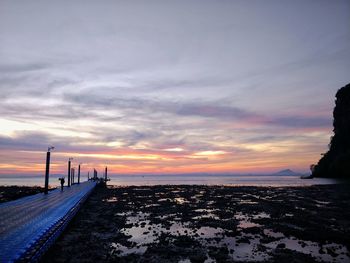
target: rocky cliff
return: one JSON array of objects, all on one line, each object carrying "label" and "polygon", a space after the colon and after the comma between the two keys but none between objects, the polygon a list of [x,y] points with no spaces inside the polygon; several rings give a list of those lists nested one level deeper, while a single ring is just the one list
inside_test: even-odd
[{"label": "rocky cliff", "polygon": [[333,122],[334,130],[333,128],[334,135],[331,139],[329,146],[329,151],[323,155],[314,169],[313,175],[316,177],[345,177],[350,178],[350,84],[340,88],[336,94],[336,105],[333,112],[334,121]]}]

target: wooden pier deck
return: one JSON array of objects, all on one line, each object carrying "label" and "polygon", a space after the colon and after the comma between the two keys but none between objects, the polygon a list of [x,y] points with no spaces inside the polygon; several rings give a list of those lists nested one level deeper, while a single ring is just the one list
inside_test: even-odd
[{"label": "wooden pier deck", "polygon": [[64,187],[64,191],[57,189],[51,191],[46,195],[42,193],[12,201],[0,204],[0,262],[29,261],[36,261],[54,241],[63,230],[70,220],[78,210],[80,206],[88,196],[96,185],[96,183],[90,181],[77,184],[75,184],[70,187]]}]

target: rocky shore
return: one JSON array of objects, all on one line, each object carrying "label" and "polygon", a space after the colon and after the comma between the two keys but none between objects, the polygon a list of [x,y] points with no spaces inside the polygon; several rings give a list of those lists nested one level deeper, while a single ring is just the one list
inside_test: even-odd
[{"label": "rocky shore", "polygon": [[301,187],[285,187],[281,188],[263,187],[192,186],[182,186],[113,187],[96,189],[82,209],[68,227],[65,232],[43,258],[41,262],[232,262],[236,261],[253,262],[350,262],[350,191],[346,185],[332,185]]}]

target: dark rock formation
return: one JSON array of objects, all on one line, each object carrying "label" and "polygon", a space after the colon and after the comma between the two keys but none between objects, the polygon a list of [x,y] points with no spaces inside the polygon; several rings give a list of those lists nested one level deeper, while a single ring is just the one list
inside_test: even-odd
[{"label": "dark rock formation", "polygon": [[334,136],[332,136],[329,146],[329,151],[323,155],[323,156],[315,167],[313,173],[314,177],[335,177],[350,178],[350,84],[349,84],[339,89],[336,95],[336,105],[333,112],[334,122],[333,120],[334,132]]}]

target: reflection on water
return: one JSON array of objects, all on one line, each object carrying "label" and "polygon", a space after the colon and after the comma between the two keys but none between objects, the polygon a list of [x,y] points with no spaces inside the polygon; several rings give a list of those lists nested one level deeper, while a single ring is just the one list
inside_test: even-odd
[{"label": "reflection on water", "polygon": [[[133,185],[189,185],[193,184],[202,185],[218,185],[257,186],[303,186],[319,184],[334,184],[338,182],[334,179],[318,178],[308,180],[302,179],[298,176],[285,176],[247,175],[236,176],[220,175],[201,175],[203,176],[195,175],[147,175],[143,176],[127,175],[112,175],[109,184],[122,186]],[[44,186],[44,175],[38,176],[0,175],[0,185],[15,185],[38,186]],[[59,186],[58,178],[62,175],[50,175],[50,184],[53,188]],[[87,176],[82,173],[81,181],[87,180]]]},{"label": "reflection on water", "polygon": [[156,176],[152,175],[138,176],[127,176],[112,176],[109,184],[114,185],[126,186],[129,185],[194,185],[226,185],[249,186],[273,186],[277,187],[282,186],[303,186],[323,184],[336,184],[338,180],[325,178],[318,178],[306,180],[302,179],[298,176],[283,176],[251,175],[231,176],[225,175],[205,175],[201,176],[183,175],[162,175]]},{"label": "reflection on water", "polygon": [[111,248],[123,256],[134,253],[139,254],[143,254],[147,249],[149,244],[159,242],[158,237],[165,234],[172,236],[188,236],[195,237],[202,240],[207,240],[215,238],[219,235],[223,236],[224,230],[221,228],[216,228],[205,226],[198,228],[191,227],[189,222],[180,222],[170,221],[171,225],[169,227],[165,227],[161,224],[152,224],[148,218],[150,214],[141,212],[137,213],[128,212],[118,215],[123,216],[127,216],[126,225],[132,224],[132,227],[128,228],[124,228],[119,231],[129,237],[128,241],[133,245],[129,247],[114,242],[111,244]]},{"label": "reflection on water", "polygon": [[[236,188],[232,187],[184,186],[156,186],[148,188],[144,186],[140,187],[115,187],[116,196],[125,196],[125,200],[121,197],[118,202],[125,202],[120,207],[126,212],[117,214],[116,222],[126,222],[122,227],[114,232],[120,237],[110,241],[110,253],[119,257],[125,256],[143,259],[160,254],[170,256],[180,253],[177,259],[186,262],[201,258],[202,262],[248,261],[253,262],[264,262],[277,259],[281,255],[295,257],[302,260],[345,262],[350,262],[350,254],[340,234],[348,223],[338,219],[343,218],[341,209],[334,206],[334,202],[338,203],[343,198],[341,194],[334,199],[326,199],[333,187],[287,188],[246,187]],[[135,201],[132,206],[124,207],[131,200]],[[123,195],[126,190],[129,195]]]},{"label": "reflection on water", "polygon": [[269,215],[264,212],[252,215],[242,214],[244,213],[238,212],[240,213],[236,213],[234,217],[235,219],[239,220],[239,223],[237,227],[240,229],[243,229],[255,227],[261,227],[261,225],[257,223],[251,222],[251,219],[255,219],[270,218],[270,215]]},{"label": "reflection on water", "polygon": [[116,197],[112,197],[108,199],[104,199],[103,201],[108,202],[117,202],[118,200]]},{"label": "reflection on water", "polygon": [[[22,186],[40,186],[44,187],[44,184],[45,180],[44,175],[40,176],[35,176],[21,175],[23,176],[15,175],[0,175],[0,185],[5,186],[15,185]],[[49,186],[52,187],[59,187],[60,185],[58,178],[62,177],[62,175],[51,175],[49,179]],[[87,181],[87,176],[83,175],[81,177],[81,182],[86,181]],[[67,183],[67,176],[63,176],[65,177],[66,185]],[[77,180],[77,175],[75,179]]]},{"label": "reflection on water", "polygon": [[149,176],[113,176],[111,179],[110,184],[123,186],[130,185],[189,185],[193,184],[206,185],[227,185],[250,186],[305,186],[319,184],[336,184],[338,180],[325,178],[317,178],[308,180],[302,179],[298,176],[277,176],[257,175],[227,176],[206,175],[200,176],[183,175],[173,176],[165,175],[153,176],[147,175]]},{"label": "reflection on water", "polygon": [[[144,254],[151,244],[155,244],[160,242],[159,236],[177,237],[186,236],[198,241],[205,247],[225,247],[228,249],[230,258],[235,261],[266,261],[270,259],[270,252],[278,248],[289,249],[306,254],[311,254],[316,260],[330,262],[334,260],[338,262],[348,262],[349,258],[348,251],[344,245],[333,243],[320,244],[315,242],[305,240],[301,240],[293,236],[286,236],[280,232],[275,232],[271,229],[263,229],[262,235],[241,232],[237,232],[235,236],[227,236],[225,230],[219,227],[214,227],[204,226],[197,228],[193,227],[190,222],[179,222],[170,220],[167,227],[158,223],[154,224],[150,218],[151,214],[139,212],[127,212],[116,215],[126,217],[126,224],[131,226],[120,230],[127,238],[130,245],[126,246],[116,242],[112,242],[110,246],[112,253],[116,253],[123,257],[132,254]],[[254,227],[263,228],[262,225],[252,222],[253,219],[262,219],[270,218],[270,215],[264,212],[253,214],[245,214],[238,212],[233,217],[239,221],[237,228],[242,230]],[[197,209],[194,211],[203,213],[202,217],[206,217],[206,213],[211,214],[216,211],[209,209]],[[216,262],[208,253],[207,258],[205,262]],[[186,258],[179,262],[192,262]],[[266,241],[266,237],[271,237],[271,240]],[[265,249],[262,249],[262,243]]]}]

